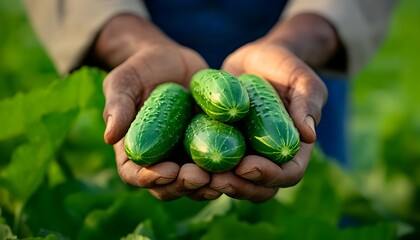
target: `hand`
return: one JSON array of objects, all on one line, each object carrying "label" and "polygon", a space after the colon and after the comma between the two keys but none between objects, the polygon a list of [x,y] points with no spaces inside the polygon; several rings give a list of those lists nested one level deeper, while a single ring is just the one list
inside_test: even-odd
[{"label": "hand", "polygon": [[[142,167],[129,160],[124,150],[124,136],[142,104],[154,87],[163,82],[176,82],[188,87],[191,76],[197,71],[208,66],[196,52],[181,46],[171,41],[157,30],[149,23],[131,16],[121,16],[110,22],[107,27],[99,36],[97,43],[97,55],[103,57],[103,62],[108,63],[113,70],[107,76],[104,81],[103,86],[106,102],[103,115],[106,122],[106,129],[104,135],[106,143],[113,144],[118,172],[122,180],[129,185],[146,188],[157,198],[165,200],[175,199],[186,195],[197,200],[218,198],[221,193],[212,189],[207,186],[210,181],[210,175],[195,164],[185,164],[181,166],[175,162],[179,159],[171,158],[164,162],[158,163],[148,167]],[[136,34],[136,27],[140,27],[141,38],[134,37],[135,41],[130,40],[128,44],[111,44],[115,39],[108,39],[107,36],[124,36],[124,34]],[[130,26],[128,33],[123,30],[125,26]],[[127,35],[123,40],[129,39],[133,35]],[[113,31],[123,31],[117,34]],[[123,57],[121,53],[127,53]]]},{"label": "hand", "polygon": [[[295,48],[279,39],[270,36],[244,46],[228,56],[223,65],[223,69],[234,75],[239,75],[246,72],[259,75],[270,81],[281,97],[300,134],[301,140],[301,147],[294,159],[280,166],[263,157],[252,155],[245,157],[234,171],[212,175],[210,187],[232,197],[240,199],[247,199],[254,202],[263,202],[274,196],[279,188],[293,186],[301,180],[307,167],[316,137],[315,126],[320,120],[322,108],[327,98],[327,90],[323,82],[305,62],[303,57],[299,57],[291,50],[298,49],[302,53],[302,48]],[[286,34],[281,30],[274,30],[281,36],[297,36],[292,34]],[[315,62],[312,55],[308,62]],[[326,60],[325,55],[316,59]],[[289,30],[294,28],[285,28]],[[330,54],[327,50],[326,54]]]}]

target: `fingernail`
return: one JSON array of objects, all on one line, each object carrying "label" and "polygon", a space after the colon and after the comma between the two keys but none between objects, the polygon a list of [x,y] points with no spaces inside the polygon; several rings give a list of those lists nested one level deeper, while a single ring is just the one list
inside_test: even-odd
[{"label": "fingernail", "polygon": [[104,135],[106,136],[111,131],[113,123],[113,119],[112,115],[109,115],[106,120],[106,127]]},{"label": "fingernail", "polygon": [[315,121],[313,117],[308,115],[308,116],[305,117],[305,120],[304,120],[306,124],[310,127],[314,134],[315,134]]},{"label": "fingernail", "polygon": [[262,173],[259,169],[255,168],[252,169],[247,171],[244,171],[238,174],[239,175],[244,178],[248,179],[249,180],[258,180],[262,177]]},{"label": "fingernail", "polygon": [[235,191],[231,185],[229,184],[226,185],[222,187],[218,188],[217,189],[217,190],[223,193],[230,195],[230,194],[234,194],[235,192]]},{"label": "fingernail", "polygon": [[162,185],[167,184],[173,181],[175,179],[169,178],[159,177],[155,180],[155,184]]},{"label": "fingernail", "polygon": [[216,191],[214,192],[207,192],[203,194],[203,198],[209,200],[213,200],[219,198],[221,195],[221,193]]},{"label": "fingernail", "polygon": [[191,189],[189,190],[196,189],[202,186],[202,184],[189,182],[188,181],[184,181],[184,187],[187,189]]}]

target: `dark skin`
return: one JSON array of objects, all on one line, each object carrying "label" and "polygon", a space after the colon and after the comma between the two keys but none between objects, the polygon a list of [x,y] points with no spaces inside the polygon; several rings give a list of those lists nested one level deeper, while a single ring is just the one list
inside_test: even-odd
[{"label": "dark skin", "polygon": [[103,115],[106,123],[106,128],[104,136],[105,142],[114,146],[118,171],[122,180],[129,185],[148,189],[157,199],[170,200],[185,196],[197,200],[213,200],[224,194],[237,199],[245,199],[255,202],[263,202],[273,197],[279,189],[295,185],[301,180],[307,167],[316,137],[315,126],[320,120],[322,108],[327,98],[327,88],[312,69],[323,66],[336,55],[340,43],[334,29],[325,19],[313,14],[301,14],[285,21],[279,21],[267,35],[238,49],[225,59],[222,69],[236,75],[246,72],[260,75],[270,81],[282,98],[301,136],[301,148],[293,160],[280,166],[263,157],[255,155],[246,156],[234,170],[223,173],[209,173],[192,163],[179,165],[175,156],[163,162],[147,167],[138,166],[127,158],[123,148],[124,137],[138,110],[153,88],[163,82],[177,82],[188,88],[190,77],[199,70],[208,67],[204,59],[195,51],[172,40],[150,22],[131,15],[119,15],[110,20],[100,32],[93,48],[94,57],[100,60],[102,64],[111,70],[104,82],[103,87],[106,103]]}]

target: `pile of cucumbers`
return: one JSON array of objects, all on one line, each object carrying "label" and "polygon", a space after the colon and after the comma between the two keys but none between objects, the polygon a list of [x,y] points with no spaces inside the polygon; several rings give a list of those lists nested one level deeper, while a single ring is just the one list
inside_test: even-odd
[{"label": "pile of cucumbers", "polygon": [[[147,166],[165,160],[174,150],[178,146],[184,146],[186,152],[197,165],[210,172],[221,172],[228,171],[236,167],[245,155],[248,145],[252,151],[280,165],[292,159],[297,154],[300,144],[299,133],[296,128],[277,92],[268,81],[256,75],[246,74],[236,77],[224,71],[210,68],[199,71],[193,75],[190,84],[190,91],[176,83],[164,83],[157,86],[144,103],[130,127],[125,137],[124,147],[129,159],[142,166]],[[196,105],[200,111],[194,111]]]}]

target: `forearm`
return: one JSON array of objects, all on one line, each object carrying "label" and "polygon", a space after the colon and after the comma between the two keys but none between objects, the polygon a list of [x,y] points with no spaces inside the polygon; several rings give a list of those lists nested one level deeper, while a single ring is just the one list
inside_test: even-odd
[{"label": "forearm", "polygon": [[165,44],[173,42],[169,38],[150,22],[134,15],[122,14],[124,15],[117,15],[108,22],[105,25],[99,33],[92,47],[91,53],[96,61],[98,61],[107,68],[111,69],[119,65],[138,50],[152,45],[165,43]]},{"label": "forearm", "polygon": [[286,20],[280,20],[262,40],[267,42],[280,44],[286,47],[311,67],[316,68],[325,66],[332,58],[336,57],[340,52],[341,45],[337,34],[333,26],[326,19],[314,14],[300,14]]}]

